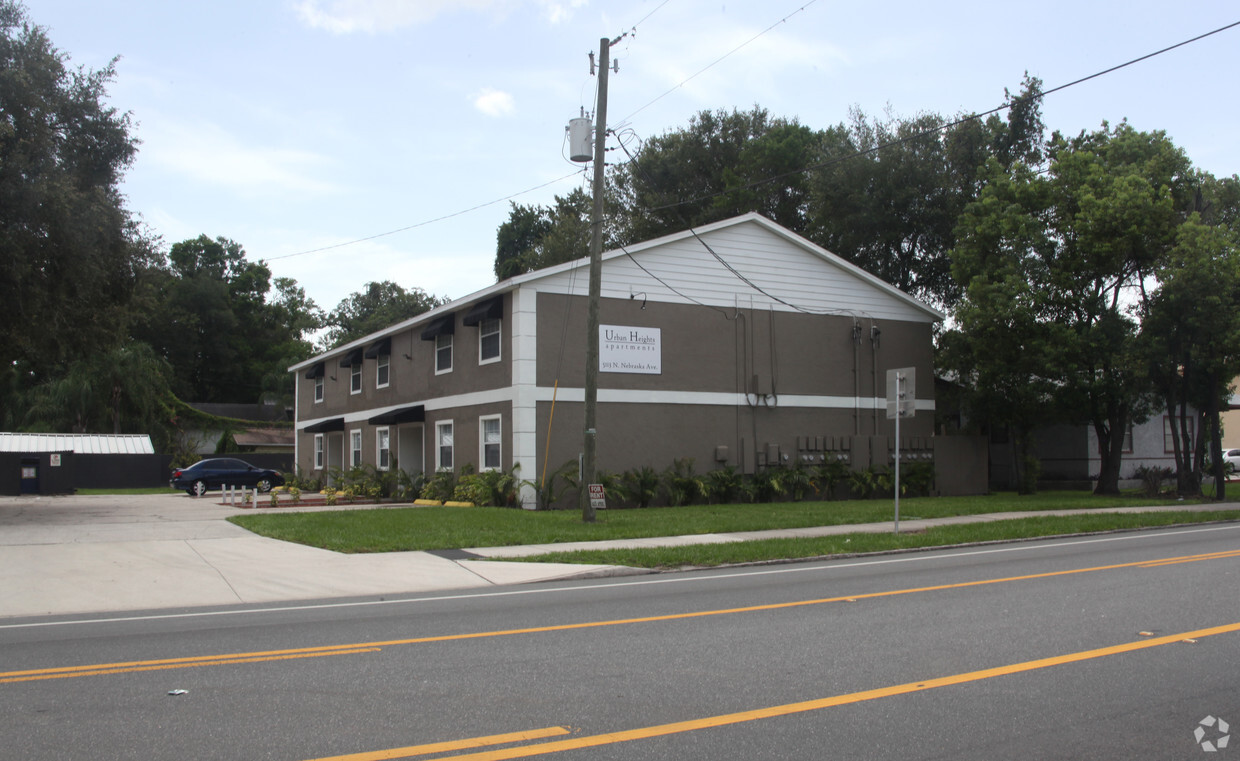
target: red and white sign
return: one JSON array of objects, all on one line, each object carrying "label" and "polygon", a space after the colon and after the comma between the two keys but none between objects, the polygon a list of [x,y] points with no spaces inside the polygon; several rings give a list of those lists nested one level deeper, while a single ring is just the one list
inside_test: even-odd
[{"label": "red and white sign", "polygon": [[606,509],[604,486],[602,484],[588,484],[588,491],[592,509]]}]

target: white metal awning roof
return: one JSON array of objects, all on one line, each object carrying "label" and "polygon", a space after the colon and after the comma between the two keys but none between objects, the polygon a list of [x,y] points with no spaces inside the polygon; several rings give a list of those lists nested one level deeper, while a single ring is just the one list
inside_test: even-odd
[{"label": "white metal awning roof", "polygon": [[149,435],[141,434],[126,434],[118,435],[96,434],[0,433],[0,452],[63,452],[70,451],[80,454],[153,454],[154,450]]}]

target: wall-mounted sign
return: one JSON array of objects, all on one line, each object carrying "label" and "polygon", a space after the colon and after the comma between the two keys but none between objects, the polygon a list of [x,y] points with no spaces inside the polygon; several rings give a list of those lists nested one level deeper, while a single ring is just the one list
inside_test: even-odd
[{"label": "wall-mounted sign", "polygon": [[54,453],[50,455],[50,460],[49,465],[52,467],[60,467],[62,463],[61,460],[61,455],[58,453]]},{"label": "wall-mounted sign", "polygon": [[661,374],[661,328],[600,325],[599,372],[622,373]]}]

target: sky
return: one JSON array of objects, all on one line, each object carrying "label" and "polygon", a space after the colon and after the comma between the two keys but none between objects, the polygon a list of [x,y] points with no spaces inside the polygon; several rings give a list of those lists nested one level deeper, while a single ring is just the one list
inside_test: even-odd
[{"label": "sky", "polygon": [[[761,108],[819,130],[847,121],[852,108],[871,115],[962,114],[993,109],[1031,73],[1053,89],[1239,21],[1235,0],[1201,0],[1172,9],[1165,1],[1043,0],[1039,3],[818,0],[307,0],[25,0],[29,15],[75,65],[97,70],[119,56],[107,103],[131,116],[140,150],[122,185],[129,207],[166,246],[203,234],[235,240],[279,277],[292,277],[327,311],[371,281],[389,280],[453,300],[493,284],[496,230],[508,217],[511,202],[544,205],[590,180],[588,168],[567,160],[567,120],[594,109],[597,78],[590,75],[588,54],[606,37],[620,69],[609,77],[608,123],[631,144],[682,128],[701,110]],[[1163,54],[1047,96],[1041,109],[1048,129],[1074,134],[1126,119],[1139,131],[1164,130],[1201,170],[1223,177],[1240,173],[1239,26]]]}]

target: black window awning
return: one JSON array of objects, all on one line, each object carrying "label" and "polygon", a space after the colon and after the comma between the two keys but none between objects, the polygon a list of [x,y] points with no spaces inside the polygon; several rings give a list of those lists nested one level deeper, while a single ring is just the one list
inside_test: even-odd
[{"label": "black window awning", "polygon": [[371,345],[365,350],[364,357],[368,359],[374,359],[380,356],[386,355],[390,355],[391,351],[391,338],[387,337]]},{"label": "black window awning", "polygon": [[482,320],[495,319],[501,319],[503,312],[503,296],[500,295],[473,305],[466,313],[462,321],[463,325],[472,326],[479,324]]},{"label": "black window awning", "polygon": [[305,376],[306,379],[314,379],[324,377],[325,373],[325,362],[317,362],[306,371]]},{"label": "black window awning", "polygon": [[373,425],[389,425],[418,422],[425,422],[424,405],[413,405],[394,410],[369,418],[367,422]]},{"label": "black window awning", "polygon": [[303,430],[308,433],[322,433],[343,431],[345,426],[345,422],[343,417],[325,420],[305,427]]},{"label": "black window awning", "polygon": [[451,313],[440,317],[430,322],[421,334],[421,340],[433,340],[441,335],[450,335],[454,334],[455,319],[455,314]]},{"label": "black window awning", "polygon": [[363,354],[363,349],[359,348],[356,348],[343,355],[339,362],[339,367],[349,367],[353,365],[362,364]]}]

